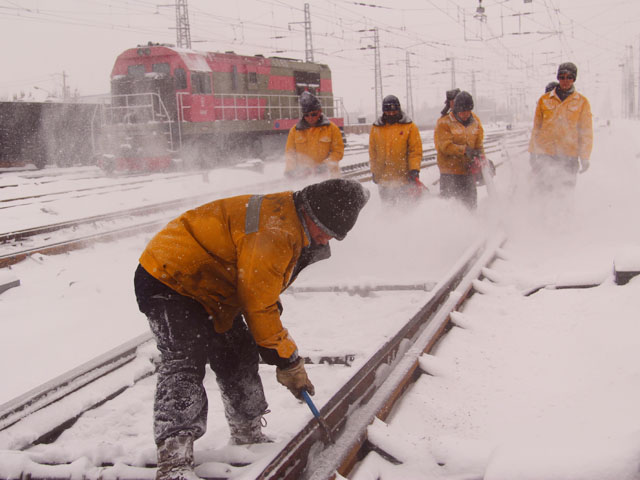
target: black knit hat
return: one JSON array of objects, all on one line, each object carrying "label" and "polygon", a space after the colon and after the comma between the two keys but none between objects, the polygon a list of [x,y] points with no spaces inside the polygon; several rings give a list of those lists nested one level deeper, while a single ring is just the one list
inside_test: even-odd
[{"label": "black knit hat", "polygon": [[360,211],[368,201],[370,195],[369,191],[356,181],[341,179],[332,179],[310,185],[300,191],[302,203],[306,211],[316,225],[327,234],[339,240],[343,240],[348,232],[352,229],[356,222]]},{"label": "black knit hat", "polygon": [[561,64],[560,64],[558,68],[557,75],[558,76],[562,74],[568,74],[573,76],[575,81],[577,78],[577,67],[574,63],[570,62],[566,62]]},{"label": "black knit hat", "polygon": [[461,91],[461,92],[457,94],[454,101],[453,112],[458,113],[464,111],[469,111],[473,110],[474,106],[473,98],[472,98],[471,94],[465,91]]},{"label": "black knit hat", "polygon": [[303,114],[304,114],[322,109],[321,104],[319,100],[314,95],[307,91],[306,91],[301,94],[299,101],[300,106]]},{"label": "black knit hat", "polygon": [[400,111],[401,109],[400,102],[398,98],[394,95],[388,95],[383,99],[382,106],[382,112],[393,111]]}]

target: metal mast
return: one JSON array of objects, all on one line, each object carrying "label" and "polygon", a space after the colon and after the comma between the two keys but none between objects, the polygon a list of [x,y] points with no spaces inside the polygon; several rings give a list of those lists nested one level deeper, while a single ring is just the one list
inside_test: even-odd
[{"label": "metal mast", "polygon": [[379,114],[381,110],[382,101],[383,97],[383,90],[381,70],[380,51],[378,27],[374,27],[374,48],[375,70],[375,96],[376,104],[375,117]]},{"label": "metal mast", "polygon": [[412,92],[411,77],[410,52],[406,50],[406,98],[407,112],[409,116],[413,119],[414,115],[413,106]]},{"label": "metal mast", "polygon": [[305,46],[305,60],[308,62],[314,62],[314,57],[312,41],[311,21],[310,14],[310,8],[308,3],[304,3],[304,12]]},{"label": "metal mast", "polygon": [[190,25],[189,24],[188,9],[187,0],[176,0],[175,6],[176,8],[176,25],[177,47],[182,48],[191,49]]},{"label": "metal mast", "polygon": [[456,87],[455,68],[455,60],[453,56],[451,58],[450,56],[451,66],[451,89],[457,88]]}]

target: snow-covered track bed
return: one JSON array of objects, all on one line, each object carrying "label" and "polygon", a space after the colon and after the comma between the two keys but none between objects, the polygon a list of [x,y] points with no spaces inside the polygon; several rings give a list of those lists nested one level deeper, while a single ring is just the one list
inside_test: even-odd
[{"label": "snow-covered track bed", "polygon": [[[0,243],[6,253],[0,254],[0,269],[19,262],[36,253],[47,255],[65,253],[92,245],[96,242],[109,241],[158,229],[186,208],[190,208],[211,200],[211,194],[207,193],[174,200],[82,218],[24,229],[0,233]],[[523,149],[527,141],[521,131],[489,133],[485,143],[485,150],[489,158],[495,158],[494,163],[499,168],[508,156],[508,150]],[[422,181],[427,185],[437,185],[438,179],[435,148],[431,147],[424,150]],[[341,167],[342,176],[363,182],[371,181],[371,175],[367,161]],[[240,191],[215,192],[217,197],[244,193],[255,190],[266,191],[275,191],[288,187],[286,182],[282,180],[257,183]]]},{"label": "snow-covered track bed", "polygon": [[[0,198],[0,210],[28,204],[35,202],[39,204],[55,201],[59,198],[82,198],[113,193],[117,193],[140,188],[144,185],[152,182],[156,182],[160,180],[169,182],[172,180],[198,176],[202,176],[202,173],[194,172],[158,175],[138,174],[125,175],[117,177],[105,177],[104,175],[92,177],[77,177],[73,176],[64,179],[65,186],[61,189],[32,195],[24,196]],[[108,184],[97,184],[92,186],[79,188],[70,188],[68,183],[88,179],[94,179],[98,182],[108,181]],[[45,182],[37,181],[36,183],[40,185],[51,182]],[[59,181],[62,183],[62,177]]]},{"label": "snow-covered track bed", "polygon": [[[431,349],[450,326],[450,314],[460,306],[472,292],[474,283],[482,275],[483,269],[493,261],[505,238],[500,235],[474,243],[429,293],[423,293],[425,301],[412,310],[413,314],[354,365],[354,372],[344,366],[331,367],[313,364],[311,368],[339,368],[332,373],[338,383],[328,392],[318,391],[316,403],[336,443],[327,443],[317,420],[309,415],[303,416],[303,406],[288,412],[286,406],[271,405],[273,413],[292,426],[291,434],[273,444],[248,447],[225,446],[205,451],[196,451],[197,473],[204,478],[313,479],[329,479],[337,471],[346,476],[358,460],[371,451],[382,451],[366,438],[369,425],[377,418],[384,420],[408,386],[418,377],[420,357]],[[84,422],[100,417],[100,412],[109,411],[112,419],[127,419],[133,408],[126,396],[136,388],[146,391],[146,413],[142,419],[124,421],[135,432],[136,422],[150,425],[155,350],[153,341],[144,335],[115,350],[0,407],[0,478],[50,479],[55,478],[120,479],[124,480],[154,478],[154,452],[152,440],[143,438],[144,451],[127,453],[135,459],[127,463],[120,460],[124,450],[137,448],[126,445],[109,445],[112,432],[104,432],[105,438],[83,437],[87,431]],[[65,457],[64,447],[57,445],[64,435],[94,452],[78,458]],[[375,298],[353,299],[362,303],[376,310]],[[113,420],[102,428],[117,429],[119,425]],[[309,363],[318,363],[318,355],[308,359]],[[278,388],[267,380],[265,389]],[[120,438],[136,435],[125,431]],[[314,295],[308,289],[301,295]]]}]

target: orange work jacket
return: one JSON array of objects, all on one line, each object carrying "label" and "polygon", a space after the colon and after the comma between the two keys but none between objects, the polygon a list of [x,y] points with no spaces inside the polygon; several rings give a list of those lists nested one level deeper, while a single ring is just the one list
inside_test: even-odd
[{"label": "orange work jacket", "polygon": [[538,101],[534,117],[533,127],[529,147],[529,153],[573,157],[589,160],[591,154],[593,141],[592,116],[588,99],[577,92],[572,93],[562,102],[555,91],[553,91],[543,94]]},{"label": "orange work jacket", "polygon": [[371,127],[369,141],[369,159],[370,167],[373,177],[378,184],[402,184],[408,182],[407,174],[411,169],[420,171],[422,159],[422,142],[418,128],[412,121],[403,115],[401,120],[393,124],[384,124],[380,118]]},{"label": "orange work jacket", "polygon": [[201,303],[210,314],[217,332],[225,332],[231,327],[236,316],[242,312],[258,345],[276,350],[281,358],[289,358],[297,348],[295,343],[281,323],[277,302],[280,294],[290,283],[293,270],[304,247],[310,244],[309,235],[296,210],[292,192],[282,192],[263,196],[258,210],[253,209],[254,224],[250,225],[249,203],[252,196],[244,195],[215,201],[186,212],[171,222],[152,239],[140,257],[140,263],[147,272],[172,289]]},{"label": "orange work jacket", "polygon": [[466,147],[484,152],[483,142],[484,136],[484,131],[481,123],[478,117],[472,112],[472,120],[469,125],[465,126],[457,120],[452,111],[450,113],[441,117],[437,122],[434,134],[434,141],[437,153],[437,162],[441,174],[446,174],[465,175],[470,173],[469,170],[471,160],[465,156]]},{"label": "orange work jacket", "polygon": [[307,169],[313,173],[320,165],[326,165],[332,177],[336,178],[340,176],[340,171],[338,163],[344,156],[344,144],[341,131],[338,127],[323,116],[319,125],[311,127],[302,120],[290,129],[285,149],[285,173],[290,173]]}]

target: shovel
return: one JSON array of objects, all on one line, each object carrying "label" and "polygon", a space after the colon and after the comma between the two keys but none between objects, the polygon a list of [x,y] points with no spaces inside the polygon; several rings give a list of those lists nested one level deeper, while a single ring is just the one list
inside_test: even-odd
[{"label": "shovel", "polygon": [[309,407],[314,416],[317,420],[323,432],[325,438],[328,443],[333,444],[335,443],[330,430],[325,420],[323,419],[315,405],[311,399],[307,391],[303,389],[301,392],[303,398]]}]

